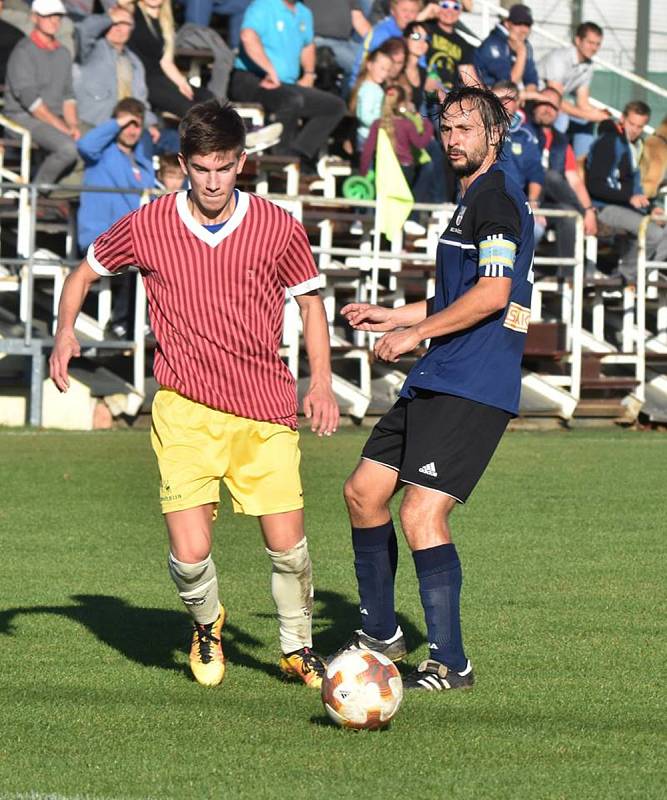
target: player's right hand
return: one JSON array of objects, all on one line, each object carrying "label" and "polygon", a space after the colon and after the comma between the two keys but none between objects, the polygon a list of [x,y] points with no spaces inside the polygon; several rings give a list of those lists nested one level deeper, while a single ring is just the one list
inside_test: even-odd
[{"label": "player's right hand", "polygon": [[69,331],[61,331],[56,334],[53,349],[49,361],[49,374],[58,389],[62,392],[66,392],[70,384],[68,374],[68,365],[71,358],[80,356],[80,345],[73,332]]},{"label": "player's right hand", "polygon": [[391,319],[393,309],[383,307],[364,303],[352,303],[345,306],[341,309],[341,313],[347,320],[351,327],[357,330],[376,332],[385,332],[394,330],[397,326]]}]

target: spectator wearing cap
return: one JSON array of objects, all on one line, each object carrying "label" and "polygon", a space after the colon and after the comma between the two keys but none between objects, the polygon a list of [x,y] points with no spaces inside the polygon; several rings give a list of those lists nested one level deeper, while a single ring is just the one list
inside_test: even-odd
[{"label": "spectator wearing cap", "polygon": [[[361,42],[371,30],[371,26],[362,12],[359,0],[304,0],[304,4],[312,11],[314,22],[314,40],[316,47],[330,47],[338,65],[343,73],[343,85],[348,85],[354,66],[362,48]],[[355,32],[358,36],[352,37]]]},{"label": "spectator wearing cap", "polygon": [[510,8],[508,18],[499,22],[475,52],[474,63],[478,74],[486,86],[493,86],[500,81],[511,81],[521,88],[531,91],[537,89],[539,78],[534,60],[532,46],[528,40],[533,22],[532,13],[526,5],[516,4]]},{"label": "spectator wearing cap", "polygon": [[594,137],[594,124],[610,118],[609,110],[597,108],[590,103],[589,89],[593,76],[593,66],[592,59],[602,45],[603,29],[594,22],[583,22],[576,30],[573,45],[552,50],[540,61],[540,74],[547,86],[557,89],[563,97],[562,111],[555,125],[557,129],[568,133],[572,141],[574,151],[582,172],[584,163]]},{"label": "spectator wearing cap", "polygon": [[441,0],[437,4],[431,3],[427,8],[427,12],[435,17],[424,24],[429,38],[429,47],[427,57],[427,79],[426,90],[431,92],[439,89],[448,91],[460,82],[469,85],[479,84],[480,80],[474,66],[474,47],[456,32],[455,28],[460,19],[463,6],[460,0]]},{"label": "spectator wearing cap", "polygon": [[36,183],[53,184],[75,165],[78,156],[75,142],[80,138],[78,115],[72,82],[72,60],[69,53],[55,38],[66,10],[60,0],[35,0],[32,6],[32,21],[34,26],[30,36],[20,40],[10,55],[7,67],[4,114],[31,132],[33,141],[47,153],[33,178]]}]

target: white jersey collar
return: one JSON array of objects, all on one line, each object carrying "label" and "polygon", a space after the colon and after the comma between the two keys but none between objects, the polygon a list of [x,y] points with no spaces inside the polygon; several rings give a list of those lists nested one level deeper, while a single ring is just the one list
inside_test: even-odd
[{"label": "white jersey collar", "polygon": [[184,190],[177,193],[176,200],[176,208],[179,216],[184,225],[200,240],[211,247],[215,247],[226,238],[233,233],[243,220],[249,207],[249,197],[247,193],[238,190],[237,202],[233,213],[220,230],[214,233],[208,230],[199,222],[194,219],[187,202],[188,190]]}]

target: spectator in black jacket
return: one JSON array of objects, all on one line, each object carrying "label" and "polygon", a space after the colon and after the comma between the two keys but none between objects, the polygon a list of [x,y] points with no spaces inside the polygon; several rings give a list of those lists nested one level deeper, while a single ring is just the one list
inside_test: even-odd
[{"label": "spectator in black jacket", "polygon": [[636,146],[652,113],[648,105],[641,101],[631,101],[625,107],[618,123],[602,123],[600,134],[593,144],[587,162],[586,184],[594,204],[598,209],[598,220],[613,229],[632,235],[631,245],[619,263],[619,274],[629,282],[634,282],[636,278],[637,245],[636,240],[640,225],[645,215],[650,212],[654,221],[649,223],[646,236],[648,260],[667,260],[667,229],[664,223],[665,218],[660,209],[650,210],[650,202],[642,191]]}]

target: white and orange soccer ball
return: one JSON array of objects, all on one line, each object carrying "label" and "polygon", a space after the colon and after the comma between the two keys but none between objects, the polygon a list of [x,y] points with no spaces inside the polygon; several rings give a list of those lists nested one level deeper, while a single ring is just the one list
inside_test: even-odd
[{"label": "white and orange soccer ball", "polygon": [[402,679],[398,670],[392,661],[382,654],[368,650],[349,650],[336,657],[329,663],[322,683],[321,694],[324,706],[331,719],[341,726],[348,728],[373,730],[387,725],[398,711],[403,695]]}]

